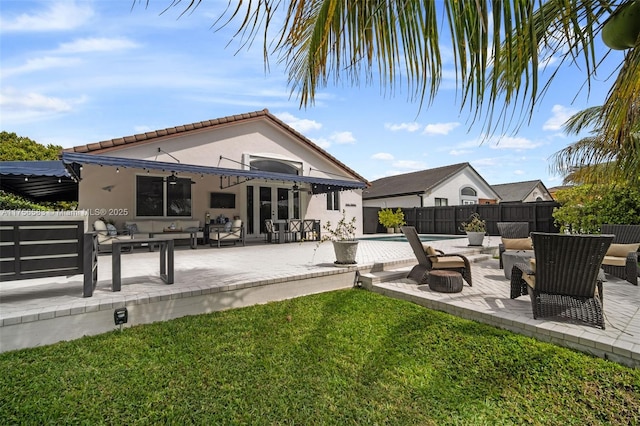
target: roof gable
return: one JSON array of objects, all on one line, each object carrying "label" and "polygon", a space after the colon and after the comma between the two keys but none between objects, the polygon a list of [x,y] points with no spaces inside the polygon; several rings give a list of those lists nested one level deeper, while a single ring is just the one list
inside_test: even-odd
[{"label": "roof gable", "polygon": [[128,136],[98,142],[65,149],[64,152],[70,152],[106,155],[110,152],[121,149],[128,148],[134,145],[155,141],[169,140],[183,136],[190,133],[199,132],[227,126],[241,125],[248,122],[258,120],[266,120],[290,135],[296,140],[330,161],[357,180],[368,183],[366,179],[324,150],[300,133],[270,113],[267,108],[263,110],[228,116],[212,120],[208,120],[174,127]]},{"label": "roof gable", "polygon": [[370,199],[397,196],[416,194],[420,194],[434,188],[447,179],[461,172],[467,168],[473,169],[468,162],[446,166],[398,175],[390,176],[372,181],[370,187],[363,195],[363,199]]},{"label": "roof gable", "polygon": [[542,184],[541,180],[533,180],[531,181],[527,181],[493,185],[492,187],[499,195],[503,203],[504,202],[520,202],[526,199],[529,194],[539,185],[547,191],[545,186]]}]

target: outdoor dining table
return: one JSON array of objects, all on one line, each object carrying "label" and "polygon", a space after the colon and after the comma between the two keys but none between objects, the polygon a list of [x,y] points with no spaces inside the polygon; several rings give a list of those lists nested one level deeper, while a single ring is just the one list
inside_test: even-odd
[{"label": "outdoor dining table", "polygon": [[160,259],[159,270],[160,268],[160,277],[166,284],[174,284],[174,242],[173,238],[159,238],[143,238],[132,240],[120,240],[112,242],[112,292],[116,292],[121,290],[121,252],[122,246],[131,246],[132,244],[147,243],[151,246],[153,244],[158,244],[160,247],[159,253]]}]

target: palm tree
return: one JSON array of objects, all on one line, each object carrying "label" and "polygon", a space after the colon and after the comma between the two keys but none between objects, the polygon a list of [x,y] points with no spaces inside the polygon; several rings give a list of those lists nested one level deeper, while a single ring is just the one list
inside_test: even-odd
[{"label": "palm tree", "polygon": [[564,125],[564,129],[567,134],[578,134],[587,128],[595,129],[590,136],[581,139],[554,154],[551,169],[560,174],[565,175],[564,184],[590,184],[597,185],[626,184],[632,186],[640,186],[640,173],[628,173],[628,170],[639,170],[638,164],[639,156],[632,153],[625,155],[622,150],[635,147],[636,151],[640,148],[638,144],[638,131],[632,132],[630,137],[637,139],[625,145],[619,146],[611,141],[607,141],[600,131],[602,127],[603,106],[595,106],[579,112],[571,117]]},{"label": "palm tree", "polygon": [[[285,63],[292,92],[298,95],[302,107],[312,104],[318,88],[343,78],[358,86],[362,78],[370,83],[376,74],[382,86],[392,90],[404,84],[411,95],[421,106],[434,100],[440,85],[443,65],[440,40],[443,25],[451,41],[461,99],[461,109],[468,107],[474,120],[484,118],[484,125],[490,134],[503,125],[512,125],[516,110],[525,112],[515,121],[516,127],[533,114],[535,107],[548,89],[557,72],[542,82],[538,70],[550,58],[558,58],[561,65],[576,64],[585,70],[586,85],[590,85],[602,58],[596,57],[596,38],[602,32],[606,19],[624,15],[623,10],[640,11],[640,0],[539,0],[535,1],[387,0],[256,0],[229,5],[216,23],[229,26],[235,19],[240,23],[236,35],[248,46],[257,36],[264,37],[263,50],[266,62],[272,54]],[[627,174],[640,175],[640,154],[638,106],[640,102],[640,54],[638,33],[627,38],[614,48],[627,49],[620,71],[600,111],[597,144],[584,146],[587,151],[606,145],[607,158],[618,163]],[[203,0],[173,0],[168,7],[183,7],[186,14],[196,8]],[[630,22],[637,26],[640,19],[631,15]]]}]

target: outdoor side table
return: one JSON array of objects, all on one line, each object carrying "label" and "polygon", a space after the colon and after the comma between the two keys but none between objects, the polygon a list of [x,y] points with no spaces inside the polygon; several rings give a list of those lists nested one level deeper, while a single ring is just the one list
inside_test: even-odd
[{"label": "outdoor side table", "polygon": [[142,239],[113,241],[112,246],[112,292],[121,291],[121,247],[129,245],[133,243],[141,243],[158,244],[160,247],[159,253],[160,257],[160,262],[159,266],[160,272],[160,277],[166,284],[174,284],[174,242],[173,238],[140,238]]},{"label": "outdoor side table", "polygon": [[527,264],[531,258],[535,257],[534,250],[509,250],[502,253],[503,265],[504,274],[505,278],[510,280],[513,266],[520,263]]},{"label": "outdoor side table", "polygon": [[454,293],[461,292],[463,287],[463,280],[462,276],[459,272],[447,270],[433,270],[428,273],[428,277],[427,279],[430,289],[434,291],[446,293]]}]

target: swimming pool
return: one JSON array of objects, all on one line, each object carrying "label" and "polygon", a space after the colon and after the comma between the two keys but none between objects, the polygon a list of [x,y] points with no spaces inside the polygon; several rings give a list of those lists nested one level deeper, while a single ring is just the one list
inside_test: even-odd
[{"label": "swimming pool", "polygon": [[[404,234],[398,234],[382,235],[378,234],[369,237],[365,236],[357,239],[359,240],[374,241],[385,241],[404,242],[408,242]],[[466,237],[463,235],[459,236],[443,235],[436,235],[420,234],[419,237],[422,242],[437,241],[453,239],[464,238]]]}]

